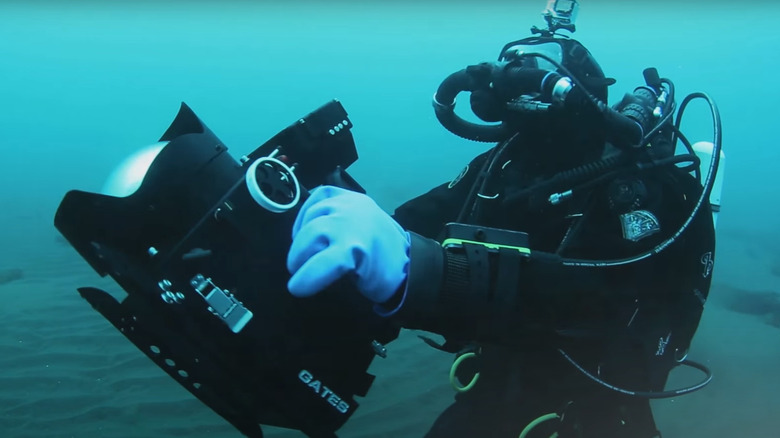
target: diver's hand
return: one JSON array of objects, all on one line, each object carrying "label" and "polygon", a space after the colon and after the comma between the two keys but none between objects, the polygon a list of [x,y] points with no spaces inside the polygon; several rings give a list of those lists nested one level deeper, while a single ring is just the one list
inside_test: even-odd
[{"label": "diver's hand", "polygon": [[409,267],[410,235],[369,197],[363,194],[331,186],[322,186],[313,190],[299,211],[292,229],[293,240],[287,259],[287,267],[292,275],[288,283],[288,289],[294,296],[305,297],[318,293],[343,276],[348,275],[353,277],[360,292],[372,302],[379,304],[389,300],[406,279]]}]

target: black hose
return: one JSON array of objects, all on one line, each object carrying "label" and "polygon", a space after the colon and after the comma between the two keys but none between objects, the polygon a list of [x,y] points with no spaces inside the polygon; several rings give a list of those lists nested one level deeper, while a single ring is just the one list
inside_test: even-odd
[{"label": "black hose", "polygon": [[[679,128],[673,125],[672,128],[674,132],[678,137],[685,147],[689,154],[696,155],[692,145],[685,135],[679,130]],[[699,166],[694,169],[690,169],[694,172],[694,177],[701,182],[701,171]]]},{"label": "black hose", "polygon": [[673,235],[653,248],[637,255],[621,259],[603,260],[594,260],[561,258],[551,254],[540,252],[532,252],[531,257],[535,257],[540,261],[544,261],[561,264],[567,266],[604,267],[623,265],[640,261],[659,253],[676,241],[682,233],[686,230],[710,195],[719,163],[722,140],[721,121],[719,111],[714,101],[706,93],[692,93],[686,97],[680,106],[675,128],[679,129],[682,114],[690,101],[697,98],[706,99],[712,112],[713,124],[713,155],[710,161],[707,178],[703,185],[703,189],[690,215]]},{"label": "black hose", "polygon": [[607,133],[608,133],[607,140],[616,147],[623,149],[641,147],[646,137],[643,132],[643,128],[639,122],[606,105],[601,104],[601,113],[603,114],[605,123],[608,128]]},{"label": "black hose", "polygon": [[687,95],[680,106],[674,126],[676,130],[672,140],[676,143],[678,132],[679,134],[683,114],[689,103],[693,100],[698,98],[706,100],[713,113],[713,154],[708,171],[708,178],[704,185],[704,189],[702,195],[702,199],[707,199],[709,198],[719,165],[720,155],[722,144],[722,129],[719,112],[717,106],[710,96],[705,93],[699,92]]},{"label": "black hose", "polygon": [[463,69],[450,75],[444,79],[438,88],[434,98],[434,102],[441,106],[450,107],[455,107],[456,96],[463,91],[469,91],[473,87],[471,74],[469,73],[468,69]]},{"label": "black hose", "polygon": [[626,162],[626,154],[621,152],[617,154],[571,169],[557,173],[551,178],[520,191],[507,196],[504,201],[505,204],[510,205],[521,201],[536,192],[549,188],[566,184],[570,185],[587,178],[590,178],[600,174],[605,174],[612,171]]},{"label": "black hose", "polygon": [[[549,71],[544,70],[512,67],[511,64],[499,64],[484,63],[463,69],[448,76],[440,85],[433,99],[433,104],[436,116],[440,123],[451,132],[463,138],[480,142],[500,142],[506,139],[513,133],[513,129],[505,121],[497,125],[487,125],[468,122],[455,113],[456,96],[461,92],[467,91],[472,92],[488,89],[495,92],[504,105],[524,92],[535,91],[549,94],[554,81],[549,79]],[[569,96],[574,100],[590,102],[596,110],[603,114],[613,136],[611,143],[619,147],[635,147],[644,139],[642,126],[632,119],[612,109],[596,97],[565,67],[557,61],[543,54],[535,53],[524,56],[543,58],[554,65],[559,71],[568,76],[575,86]]]},{"label": "black hose", "polygon": [[471,223],[471,219],[474,218],[479,208],[481,198],[478,195],[483,192],[488,183],[494,169],[506,150],[515,140],[518,134],[516,133],[500,144],[493,148],[482,167],[470,190],[469,194],[460,211],[456,221],[462,223],[468,222]]},{"label": "black hose", "polygon": [[562,350],[558,349],[559,353],[570,363],[584,375],[593,381],[611,390],[630,396],[651,399],[657,399],[677,397],[694,392],[702,388],[711,382],[713,375],[708,367],[700,363],[685,359],[678,362],[677,366],[688,366],[702,371],[705,375],[704,379],[699,383],[695,385],[678,389],[654,392],[629,390],[612,385],[590,373],[575,361]]},{"label": "black hose", "polygon": [[648,136],[644,135],[642,126],[634,120],[608,106],[607,103],[601,101],[588,90],[575,75],[559,62],[546,55],[538,53],[530,53],[519,57],[535,57],[543,59],[554,65],[557,69],[569,78],[575,86],[567,97],[567,103],[569,100],[586,101],[596,110],[603,115],[607,124],[610,128],[611,137],[610,142],[617,147],[625,149],[630,149],[637,148],[646,143]]},{"label": "black hose", "polygon": [[482,125],[466,121],[455,113],[456,96],[462,91],[474,91],[476,85],[472,69],[463,69],[448,76],[440,85],[433,99],[433,105],[437,119],[448,130],[454,134],[465,139],[481,142],[496,143],[506,139],[513,133],[503,121],[500,125]]},{"label": "black hose", "polygon": [[493,87],[500,97],[506,101],[512,100],[522,94],[531,93],[541,93],[549,97],[552,93],[552,87],[554,83],[544,82],[544,79],[552,72],[545,70],[523,67],[516,67],[509,65],[504,68],[497,69],[493,77]]},{"label": "black hose", "polygon": [[603,182],[613,179],[622,173],[631,172],[639,172],[689,161],[692,163],[679,169],[686,171],[690,171],[698,168],[700,161],[699,157],[695,155],[690,155],[686,154],[666,158],[659,160],[654,160],[644,163],[640,162],[605,173],[596,178],[586,182],[569,190],[571,196],[573,196],[581,191],[592,188]]}]

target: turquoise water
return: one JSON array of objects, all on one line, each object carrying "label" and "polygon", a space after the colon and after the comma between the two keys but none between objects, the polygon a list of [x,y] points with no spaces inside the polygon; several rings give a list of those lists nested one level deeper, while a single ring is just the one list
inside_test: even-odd
[{"label": "turquoise water", "polygon": [[[392,2],[85,2],[1,2],[0,7],[0,240],[0,271],[20,269],[24,277],[0,286],[3,319],[0,324],[0,436],[183,436],[201,436],[194,417],[206,419],[211,435],[238,436],[173,385],[79,300],[72,287],[99,281],[74,252],[60,243],[52,224],[54,210],[67,189],[98,191],[115,164],[138,148],[156,141],[185,101],[237,156],[252,150],[282,128],[332,98],[339,98],[351,116],[360,157],[350,172],[386,210],[456,175],[467,161],[486,147],[454,137],[437,123],[429,101],[441,79],[467,65],[494,59],[505,42],[527,36],[530,25],[541,25],[542,1],[418,1]],[[660,422],[686,436],[710,428],[712,437],[725,430],[773,431],[780,423],[766,411],[774,377],[768,374],[780,361],[770,303],[776,302],[780,271],[776,168],[780,153],[775,138],[778,93],[776,53],[780,35],[775,29],[780,7],[770,3],[582,1],[576,36],[596,56],[607,75],[618,80],[610,90],[610,104],[643,82],[641,70],[653,66],[676,83],[678,98],[693,91],[706,91],[718,102],[724,124],[723,135],[727,164],[713,297],[696,340],[700,361],[715,360],[716,381],[706,389],[674,404],[659,404]],[[382,425],[383,409],[401,416],[421,415],[403,432],[418,437],[451,395],[432,383],[432,395],[386,392],[399,400],[390,406],[366,402],[374,418],[350,429],[345,436],[378,436],[367,424]],[[708,140],[710,123],[704,106],[693,105],[683,128],[693,140]],[[732,295],[766,301],[765,311],[729,304]],[[405,395],[418,401],[431,396],[429,411],[402,411]],[[426,348],[409,340],[408,372],[426,364],[414,360]],[[395,366],[387,366],[387,376],[406,375]],[[446,370],[448,358],[436,356],[439,369]],[[725,418],[737,409],[744,422]],[[114,379],[111,387],[94,384],[101,379]],[[150,423],[177,423],[168,430]]]}]

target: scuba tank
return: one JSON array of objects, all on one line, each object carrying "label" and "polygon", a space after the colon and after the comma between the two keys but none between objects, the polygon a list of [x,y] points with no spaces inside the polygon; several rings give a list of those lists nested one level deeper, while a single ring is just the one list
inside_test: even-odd
[{"label": "scuba tank", "polygon": [[[720,149],[719,163],[714,181],[711,190],[709,199],[713,217],[713,224],[717,228],[717,220],[721,205],[721,195],[724,178],[725,164],[725,153]],[[699,141],[692,146],[695,153],[703,163],[710,162],[715,151],[715,146],[712,142],[706,141]],[[700,175],[700,182],[703,185],[709,175]]]}]

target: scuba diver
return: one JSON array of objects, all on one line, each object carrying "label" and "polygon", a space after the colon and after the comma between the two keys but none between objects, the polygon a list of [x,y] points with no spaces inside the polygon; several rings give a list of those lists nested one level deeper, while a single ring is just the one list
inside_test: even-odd
[{"label": "scuba diver", "polygon": [[[314,188],[296,216],[287,262],[289,291],[296,297],[312,297],[339,279],[351,278],[360,293],[374,303],[376,312],[401,327],[437,333],[447,341],[442,345],[421,335],[427,343],[455,355],[451,378],[457,392],[454,403],[439,416],[425,437],[488,437],[643,438],[660,437],[650,406],[650,399],[683,395],[705,386],[712,377],[707,367],[687,359],[687,350],[696,331],[710,287],[715,247],[713,188],[720,157],[720,122],[715,104],[703,93],[690,94],[681,105],[675,122],[674,85],[651,68],[644,71],[645,83],[612,107],[607,106],[608,88],[615,80],[607,78],[591,53],[579,42],[557,32],[562,29],[574,32],[577,2],[551,1],[545,13],[548,29],[532,29],[537,35],[505,45],[497,62],[476,64],[446,78],[432,101],[438,118],[446,128],[465,139],[498,144],[472,160],[455,179],[401,205],[391,217],[365,194],[328,185]],[[678,129],[684,107],[694,98],[708,99],[715,123],[715,141],[691,145]],[[707,375],[703,382],[683,389],[664,390],[670,370],[680,365],[693,366]],[[455,96],[470,91],[472,111],[489,126],[466,122],[455,113]],[[675,155],[678,141],[683,141],[689,153]]]},{"label": "scuba diver", "polygon": [[[442,126],[462,138],[495,145],[472,160],[457,177],[401,205],[392,216],[383,211],[345,170],[358,159],[350,117],[335,99],[299,119],[238,160],[186,103],[157,143],[135,153],[116,169],[100,194],[70,189],[57,209],[53,224],[100,276],[111,276],[126,293],[126,297],[93,287],[79,287],[78,293],[159,368],[248,438],[263,438],[263,424],[300,431],[312,438],[331,438],[353,416],[375,380],[368,368],[405,327],[443,335],[443,345],[423,335],[424,342],[455,356],[449,378],[456,392],[455,401],[434,423],[427,437],[470,437],[649,438],[659,435],[648,400],[680,396],[702,388],[712,379],[708,368],[686,357],[709,292],[714,263],[715,225],[723,179],[720,118],[715,104],[705,93],[689,93],[677,107],[674,84],[651,67],[644,70],[644,83],[611,107],[607,103],[610,80],[584,45],[559,31],[575,32],[577,1],[551,0],[545,13],[547,29],[531,28],[535,35],[504,45],[496,61],[474,64],[445,78],[433,97],[433,108]],[[679,129],[684,110],[693,99],[706,99],[713,116],[713,139],[692,144]],[[668,372],[680,365],[694,367],[705,375],[699,384],[666,390]],[[462,92],[470,93],[470,110],[487,125],[465,121],[455,111],[455,99]]]}]

